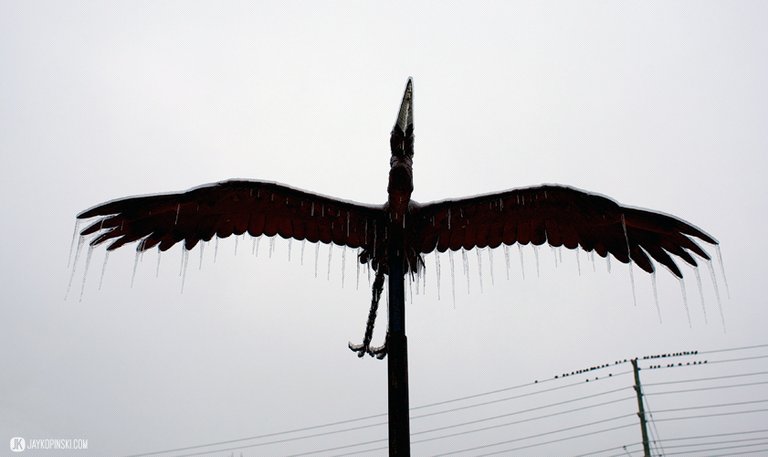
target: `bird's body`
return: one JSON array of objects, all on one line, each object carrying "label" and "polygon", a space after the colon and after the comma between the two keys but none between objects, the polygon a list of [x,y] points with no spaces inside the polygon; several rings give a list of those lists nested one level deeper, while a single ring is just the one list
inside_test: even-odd
[{"label": "bird's body", "polygon": [[435,251],[496,247],[518,243],[582,249],[605,257],[610,254],[623,263],[632,262],[647,272],[655,272],[653,260],[666,266],[679,278],[682,274],[672,257],[678,257],[694,267],[698,264],[692,254],[708,260],[709,256],[692,237],[717,245],[715,239],[685,221],[660,213],[621,206],[609,198],[565,186],[553,185],[516,189],[468,198],[419,204],[413,201],[413,87],[409,79],[390,141],[391,153],[387,202],[382,205],[365,205],[324,196],[275,183],[260,181],[232,180],[199,187],[180,193],[126,198],[101,204],[77,215],[81,219],[97,217],[96,221],[81,232],[83,236],[93,235],[90,245],[96,245],[111,240],[108,251],[138,240],[137,251],[143,251],[155,247],[163,251],[180,242],[187,251],[202,241],[248,233],[252,236],[264,235],[335,244],[360,249],[359,262],[370,264],[377,274],[373,287],[372,305],[363,345],[349,345],[362,356],[365,352],[384,356],[369,347],[378,302],[391,258],[401,259],[404,273],[415,273],[423,264],[422,255]]}]

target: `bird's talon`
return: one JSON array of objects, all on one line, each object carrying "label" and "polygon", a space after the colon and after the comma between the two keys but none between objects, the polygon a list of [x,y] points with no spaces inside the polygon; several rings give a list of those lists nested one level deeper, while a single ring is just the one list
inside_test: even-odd
[{"label": "bird's talon", "polygon": [[382,360],[387,354],[387,348],[385,343],[384,345],[383,345],[379,347],[369,348],[368,350],[368,354],[373,357],[375,357],[380,360]]},{"label": "bird's talon", "polygon": [[361,358],[365,355],[366,352],[368,352],[369,348],[362,344],[352,344],[350,341],[348,344],[349,349],[357,353],[358,357]]}]

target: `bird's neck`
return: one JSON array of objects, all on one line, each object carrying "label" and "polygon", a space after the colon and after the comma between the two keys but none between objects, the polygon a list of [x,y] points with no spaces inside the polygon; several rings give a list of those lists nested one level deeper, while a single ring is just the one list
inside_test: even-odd
[{"label": "bird's neck", "polygon": [[403,215],[407,212],[413,190],[412,157],[405,155],[399,156],[393,155],[390,162],[391,166],[389,175],[388,194],[388,205],[391,217],[395,221],[400,220]]}]

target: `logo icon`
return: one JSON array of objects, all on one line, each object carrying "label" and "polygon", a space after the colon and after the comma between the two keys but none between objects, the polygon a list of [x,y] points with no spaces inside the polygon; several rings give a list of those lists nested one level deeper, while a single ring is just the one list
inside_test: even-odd
[{"label": "logo icon", "polygon": [[10,450],[13,452],[21,452],[25,450],[25,439],[21,437],[13,437],[10,441]]}]

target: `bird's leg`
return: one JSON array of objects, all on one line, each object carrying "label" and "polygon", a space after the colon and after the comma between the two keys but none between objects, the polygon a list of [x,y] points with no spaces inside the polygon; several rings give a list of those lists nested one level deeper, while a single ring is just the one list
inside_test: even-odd
[{"label": "bird's leg", "polygon": [[384,280],[384,274],[380,269],[376,274],[372,289],[372,298],[364,336],[363,343],[355,345],[350,342],[348,345],[350,349],[358,354],[358,357],[362,357],[367,353],[380,359],[387,353],[380,348],[370,349],[370,343],[372,338],[377,312],[379,301],[383,290]]}]

